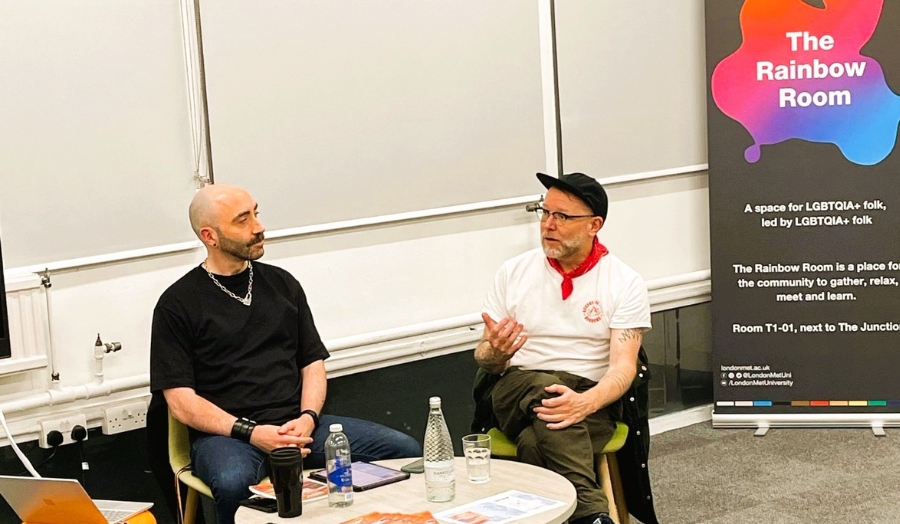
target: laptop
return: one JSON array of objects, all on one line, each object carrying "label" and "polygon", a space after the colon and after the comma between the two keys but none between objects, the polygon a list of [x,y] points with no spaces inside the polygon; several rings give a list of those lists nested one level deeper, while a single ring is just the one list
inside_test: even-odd
[{"label": "laptop", "polygon": [[31,524],[105,524],[122,522],[135,515],[150,508],[153,503],[92,500],[77,480],[6,476],[0,475],[0,492],[22,521]]}]

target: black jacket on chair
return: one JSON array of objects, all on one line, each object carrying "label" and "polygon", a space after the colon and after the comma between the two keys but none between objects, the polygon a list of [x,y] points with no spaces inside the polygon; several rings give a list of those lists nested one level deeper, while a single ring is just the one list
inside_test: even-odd
[{"label": "black jacket on chair", "polygon": [[[645,524],[659,524],[654,509],[650,480],[648,460],[650,445],[648,413],[650,372],[646,353],[641,346],[639,353],[637,374],[631,386],[622,397],[623,412],[622,421],[630,428],[625,444],[616,454],[616,458],[625,494],[626,503],[630,514]],[[491,390],[502,375],[492,374],[480,368],[476,372],[473,388],[473,395],[475,402],[475,410],[471,430],[475,432],[483,433],[496,426],[491,403]]]}]

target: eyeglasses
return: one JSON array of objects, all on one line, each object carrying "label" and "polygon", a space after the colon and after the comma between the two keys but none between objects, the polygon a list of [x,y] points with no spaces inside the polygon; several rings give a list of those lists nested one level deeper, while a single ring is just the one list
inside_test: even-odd
[{"label": "eyeglasses", "polygon": [[569,220],[581,218],[591,218],[596,215],[570,215],[560,212],[552,212],[542,207],[536,207],[534,211],[543,223],[548,217],[552,216],[558,225],[565,225]]}]

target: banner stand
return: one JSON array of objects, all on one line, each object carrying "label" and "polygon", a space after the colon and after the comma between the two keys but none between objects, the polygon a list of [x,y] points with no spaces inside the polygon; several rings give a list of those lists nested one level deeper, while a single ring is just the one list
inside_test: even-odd
[{"label": "banner stand", "polygon": [[756,436],[764,436],[770,428],[871,428],[875,436],[885,436],[884,427],[900,427],[900,413],[887,413],[876,416],[870,413],[833,413],[820,415],[810,414],[721,414],[714,411],[712,417],[713,428],[757,428]]},{"label": "banner stand", "polygon": [[900,2],[880,0],[706,0],[707,116],[714,393],[713,428],[756,428],[761,436],[771,428],[869,427],[877,436],[887,427],[900,427],[900,243],[895,242],[900,228],[900,93]]}]

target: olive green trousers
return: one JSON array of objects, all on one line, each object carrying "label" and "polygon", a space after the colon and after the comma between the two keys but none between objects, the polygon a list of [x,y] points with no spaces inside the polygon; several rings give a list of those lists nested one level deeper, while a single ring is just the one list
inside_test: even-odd
[{"label": "olive green trousers", "polygon": [[594,455],[600,453],[612,437],[616,427],[616,419],[620,418],[621,404],[617,402],[592,414],[580,422],[563,429],[552,430],[547,428],[547,423],[539,419],[532,409],[542,404],[542,400],[556,396],[545,391],[544,387],[560,383],[580,393],[596,385],[594,381],[563,371],[526,371],[511,367],[500,379],[494,387],[491,394],[494,414],[499,424],[499,429],[517,444],[517,456],[520,461],[548,469],[557,473],[569,480],[576,489],[577,505],[571,520],[602,512],[609,513],[608,502],[600,486],[595,468]]}]

